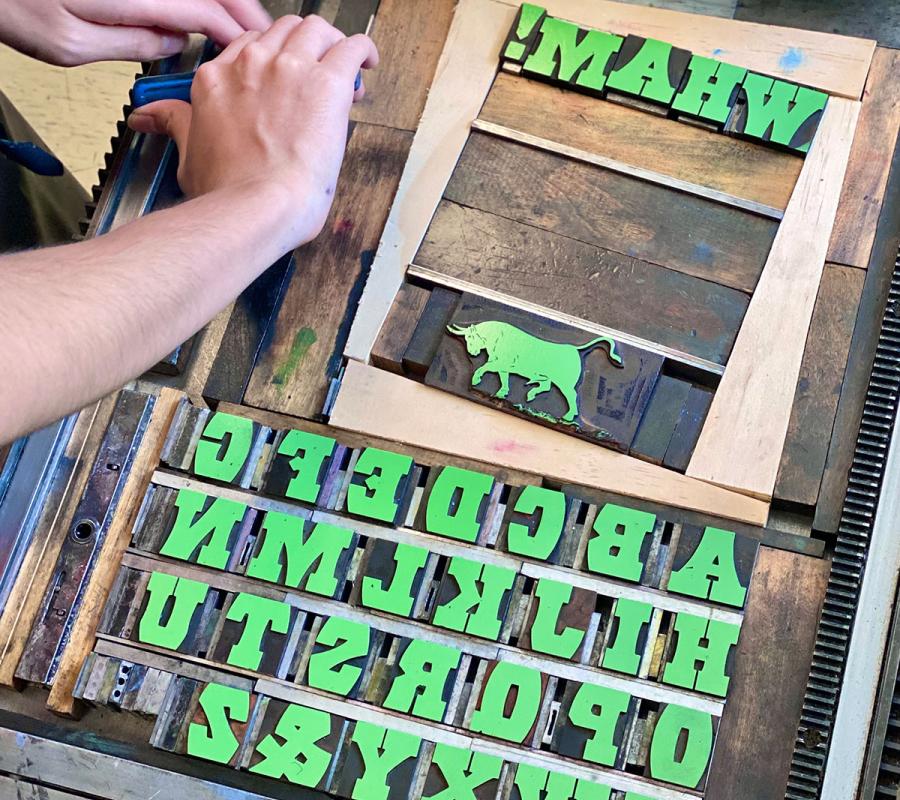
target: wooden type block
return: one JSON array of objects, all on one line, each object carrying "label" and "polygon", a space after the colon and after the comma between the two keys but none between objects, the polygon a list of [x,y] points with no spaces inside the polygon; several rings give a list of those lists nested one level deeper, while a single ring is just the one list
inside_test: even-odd
[{"label": "wooden type block", "polygon": [[323,489],[326,478],[330,474],[343,451],[331,437],[299,430],[283,430],[276,434],[270,461],[267,467],[261,490],[264,494],[292,499],[306,503],[323,505],[318,499],[325,496]]},{"label": "wooden type block", "polygon": [[569,523],[575,503],[569,496],[555,490],[539,486],[527,487],[510,487],[496,543],[496,549],[558,565],[565,551],[567,539],[571,530]]},{"label": "wooden type block", "polygon": [[91,652],[83,665],[72,695],[89,703],[97,698],[99,688],[111,659]]},{"label": "wooden type block", "polygon": [[347,474],[349,480],[346,485],[346,503],[339,497],[336,508],[352,516],[396,526],[401,524],[406,518],[407,512],[416,484],[416,477],[412,457],[370,446],[362,450],[351,464]]},{"label": "wooden type block", "polygon": [[161,453],[160,462],[174,469],[181,471],[188,471],[191,467],[197,442],[211,412],[207,409],[193,405],[186,397],[180,403]]},{"label": "wooden type block", "polygon": [[138,620],[132,631],[132,640],[180,652],[196,655],[207,650],[210,639],[215,630],[218,610],[216,606],[220,599],[219,593],[202,583],[161,573],[154,573],[150,578],[137,616]]},{"label": "wooden type block", "polygon": [[383,642],[383,634],[363,622],[346,620],[339,617],[324,618],[312,639],[309,657],[304,666],[303,682],[313,688],[350,698],[360,697],[367,689],[372,676],[372,669]]},{"label": "wooden type block", "polygon": [[654,390],[631,448],[630,453],[656,464],[662,464],[692,387],[689,382],[666,375],[661,375]]},{"label": "wooden type block", "polygon": [[520,7],[506,41],[501,51],[503,59],[518,64],[523,63],[529,53],[535,40],[541,34],[541,24],[546,16],[546,11],[536,5],[523,3]]},{"label": "wooden type block", "polygon": [[[443,199],[490,215],[463,232],[462,245],[468,250],[481,249],[481,257],[472,261],[472,269],[483,269],[481,280],[490,279],[488,268],[503,256],[483,249],[491,242],[491,229],[481,230],[487,224],[497,227],[493,215],[597,247],[604,260],[582,262],[576,271],[550,261],[544,263],[515,226],[508,244],[514,250],[506,257],[518,260],[527,253],[528,273],[511,276],[521,283],[544,275],[544,283],[553,284],[557,294],[586,287],[582,303],[602,301],[597,310],[605,313],[611,304],[605,284],[616,275],[597,275],[610,269],[614,262],[624,265],[633,261],[611,258],[607,252],[647,262],[744,292],[753,292],[777,231],[778,221],[695,195],[485,133],[472,132],[443,195]],[[639,292],[632,292],[628,310],[636,313],[653,285],[642,285]],[[454,245],[433,221],[423,243],[443,237],[445,247]],[[556,256],[564,257],[579,251],[571,245]],[[545,248],[555,238],[534,236]],[[415,264],[429,266],[426,259],[417,254]],[[686,283],[699,292],[705,287],[692,281]],[[723,303],[733,296],[729,293],[719,293]],[[698,316],[688,329],[701,323]],[[462,251],[457,257],[475,255]],[[602,324],[622,327],[610,321]],[[505,287],[490,286],[501,292]]]},{"label": "wooden type block", "polygon": [[740,627],[732,623],[702,618],[698,616],[682,612],[672,615],[670,634],[673,643],[663,668],[661,679],[662,683],[725,698],[733,676],[736,651]]},{"label": "wooden type block", "polygon": [[559,714],[554,729],[550,750],[560,755],[597,764],[621,769],[625,763],[626,752],[622,746],[631,720],[636,712],[638,699],[620,691],[597,685],[568,681],[563,685],[561,681],[562,695]]},{"label": "wooden type block", "polygon": [[[783,210],[786,206],[802,165],[802,160],[791,154],[657,115],[650,115],[624,105],[599,103],[594,98],[502,72],[495,81],[478,118],[524,133],[697,185],[711,188],[739,198]],[[534,108],[553,108],[553,114],[534,114]]]},{"label": "wooden type block", "polygon": [[248,487],[267,432],[264,428],[247,417],[217,412],[207,419],[197,442],[192,461],[191,472],[198,477]]},{"label": "wooden type block", "polygon": [[376,366],[403,375],[403,357],[410,343],[416,327],[430,297],[430,290],[405,282],[400,288],[386,320],[372,349],[371,362]]},{"label": "wooden type block", "polygon": [[620,48],[607,81],[608,90],[639,97],[644,100],[668,106],[681,84],[691,58],[690,51],[674,47],[668,43],[629,34]]},{"label": "wooden type block", "polygon": [[290,632],[298,614],[298,609],[280,601],[244,594],[231,596],[222,610],[222,626],[209,655],[210,660],[273,676],[277,674],[284,658],[289,658],[291,654],[285,652]]},{"label": "wooden type block", "polygon": [[702,792],[706,785],[720,719],[707,713],[671,704],[660,704],[650,735],[649,756],[644,775],[649,778]]},{"label": "wooden type block", "polygon": [[140,606],[148,577],[146,573],[124,567],[119,572],[111,591],[98,627],[99,632],[124,638],[130,638],[132,611],[133,607]]},{"label": "wooden type block", "polygon": [[534,738],[548,680],[547,675],[536,669],[506,661],[491,661],[484,664],[483,677],[477,691],[469,698],[470,707],[466,715],[468,729],[478,734],[528,746]]},{"label": "wooden type block", "polygon": [[[744,293],[636,258],[527,224],[506,219],[499,208],[497,214],[442,200],[416,257],[416,264],[441,274],[648,340],[692,356],[724,365],[727,360],[750,299]],[[633,222],[606,222],[603,230],[619,230]],[[671,199],[655,219],[659,219],[682,201]],[[686,229],[705,225],[699,221],[686,225]],[[491,181],[494,177],[480,176],[479,181]],[[760,259],[754,275],[763,267]],[[677,234],[683,240],[683,228]]]},{"label": "wooden type block", "polygon": [[664,465],[682,472],[686,470],[703,425],[712,402],[713,392],[699,386],[692,386],[684,405],[678,422],[665,454]]},{"label": "wooden type block", "polygon": [[434,287],[420,316],[402,358],[402,367],[404,372],[421,378],[426,374],[445,334],[447,325],[454,313],[460,298],[459,293],[440,287]]},{"label": "wooden type block", "polygon": [[466,397],[479,399],[621,450],[628,448],[648,402],[663,363],[663,357],[617,341],[609,337],[594,337],[575,328],[469,294],[464,296],[445,333],[440,349],[426,377],[426,383]]},{"label": "wooden type block", "polygon": [[346,734],[342,749],[343,760],[335,771],[335,775],[330,787],[331,792],[342,797],[378,797],[384,800],[407,800],[411,795],[411,791],[419,764],[422,741],[419,737],[397,729],[389,730],[369,722],[357,721]]},{"label": "wooden type block", "polygon": [[691,57],[688,69],[684,76],[680,89],[671,106],[671,114],[700,120],[721,130],[726,123],[739,93],[741,84],[747,73],[745,68],[697,55]]},{"label": "wooden type block", "polygon": [[653,643],[651,638],[653,609],[652,604],[625,598],[620,598],[616,600],[608,619],[605,645],[600,655],[599,664],[603,668],[635,676],[639,675],[648,645]]},{"label": "wooden type block", "polygon": [[407,544],[380,539],[369,539],[366,544],[350,601],[359,607],[408,617],[412,614],[415,603],[421,592],[429,553],[426,549]]},{"label": "wooden type block", "polygon": [[132,538],[132,546],[143,551],[155,553],[159,551],[174,522],[176,512],[175,501],[178,494],[177,490],[155,485],[151,485],[148,489],[143,501],[135,526]]},{"label": "wooden type block", "polygon": [[[227,724],[234,739],[233,752],[228,759],[219,761],[235,768],[239,766],[242,750],[241,745],[247,738],[256,703],[260,700],[261,696],[251,693],[248,699],[247,715],[229,714],[227,718]],[[211,729],[211,723],[204,706],[204,694],[212,684],[207,684],[202,686],[199,692],[195,691],[192,706],[188,709],[184,734],[188,737],[200,737],[208,736]],[[184,752],[189,755],[195,755],[186,740]],[[209,708],[214,708],[217,714],[222,713],[220,708],[210,703]],[[221,726],[221,721],[216,719],[216,724]],[[213,687],[220,690],[226,687]]]},{"label": "wooden type block", "polygon": [[449,791],[449,796],[468,796],[477,800],[493,800],[497,795],[503,760],[499,757],[469,750],[464,750],[445,744],[436,744],[424,785],[425,797],[433,797]]},{"label": "wooden type block", "polygon": [[827,264],[819,290],[808,336],[784,448],[775,487],[775,499],[812,508],[816,504],[850,351],[850,347],[865,278],[864,270]]},{"label": "wooden type block", "polygon": [[740,608],[745,605],[747,592],[760,546],[759,542],[749,537],[712,527],[703,528],[692,525],[684,525],[675,549],[671,573],[664,588],[677,594],[682,594]]},{"label": "wooden type block", "polygon": [[186,736],[185,725],[186,718],[203,686],[200,682],[176,675],[170,683],[151,738],[151,744],[158,749],[183,754]]},{"label": "wooden type block", "polygon": [[148,669],[134,703],[133,709],[136,713],[150,717],[155,717],[159,714],[167,695],[169,689],[175,677],[172,673],[156,669]]},{"label": "wooden type block", "polygon": [[351,723],[346,719],[325,712],[270,699],[258,731],[255,748],[249,763],[250,773],[281,779],[313,789],[327,789],[333,778],[332,763],[341,757],[341,743]]},{"label": "wooden type block", "polygon": [[470,542],[482,542],[491,518],[492,503],[497,499],[493,494],[496,483],[493,474],[450,466],[430,468],[414,527],[429,533]]},{"label": "wooden type block", "polygon": [[118,698],[118,705],[124,711],[133,711],[136,704],[145,680],[150,670],[147,666],[139,664],[132,664],[125,674],[125,684],[117,689],[121,688],[121,693]]},{"label": "wooden type block", "polygon": [[597,595],[593,592],[541,577],[534,585],[532,601],[522,635],[519,639],[518,646],[535,652],[580,662],[586,645],[589,653],[592,642],[588,642],[587,635],[597,602]]}]

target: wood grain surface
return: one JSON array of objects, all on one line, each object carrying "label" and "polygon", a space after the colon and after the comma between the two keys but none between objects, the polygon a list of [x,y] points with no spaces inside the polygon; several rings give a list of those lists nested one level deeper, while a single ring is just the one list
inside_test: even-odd
[{"label": "wood grain surface", "polygon": [[765,269],[750,304],[724,376],[688,468],[687,474],[763,498],[772,497],[808,332],[822,271],[860,106],[860,102],[833,98],[828,106],[777,235]]},{"label": "wood grain surface", "polygon": [[811,507],[816,504],[846,367],[865,276],[863,271],[849,267],[826,264],[812,317],[775,489],[776,499]]},{"label": "wood grain surface", "polygon": [[[828,253],[828,261],[865,268],[870,258],[892,159],[900,128],[900,52],[879,47],[875,53],[866,86],[858,125],[848,166]],[[897,24],[900,33],[900,10],[896,10]]]},{"label": "wood grain surface", "polygon": [[448,200],[687,274],[748,292],[753,291],[779,225],[772,220],[581,162],[480,133],[472,133],[443,196]]},{"label": "wood grain surface", "polygon": [[[781,209],[786,207],[802,165],[802,159],[797,156],[617,103],[600,101],[592,97],[507,73],[499,73],[479,118],[632,165]],[[552,113],[535,114],[536,107],[552,108]]]},{"label": "wood grain surface", "polygon": [[726,362],[749,300],[744,293],[614,252],[492,214],[444,201],[439,207],[416,259],[416,265],[542,306],[616,329],[721,364]]},{"label": "wood grain surface", "polygon": [[367,434],[436,451],[484,461],[503,467],[540,474],[550,479],[597,488],[764,526],[768,516],[768,503],[712,485],[566,435],[378,369],[351,360],[347,367],[330,420],[333,427]]},{"label": "wood grain surface", "polygon": [[817,627],[829,571],[829,561],[764,547],[760,548],[751,583],[747,608],[735,659],[735,670],[721,724],[705,797],[709,800],[734,800],[738,798],[776,798],[784,794]]}]

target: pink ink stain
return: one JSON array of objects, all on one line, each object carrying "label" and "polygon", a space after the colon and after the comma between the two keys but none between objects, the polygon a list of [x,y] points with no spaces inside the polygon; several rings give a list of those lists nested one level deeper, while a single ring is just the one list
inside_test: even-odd
[{"label": "pink ink stain", "polygon": [[521,443],[515,440],[500,440],[492,445],[492,450],[499,453],[523,452],[533,450],[533,447],[529,445]]},{"label": "pink ink stain", "polygon": [[332,231],[334,235],[349,234],[353,229],[354,225],[352,220],[346,218],[335,220]]}]

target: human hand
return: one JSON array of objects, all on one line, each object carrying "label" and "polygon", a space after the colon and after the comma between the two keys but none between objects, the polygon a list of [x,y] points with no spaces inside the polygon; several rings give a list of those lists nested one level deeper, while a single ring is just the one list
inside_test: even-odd
[{"label": "human hand", "polygon": [[346,145],[349,113],[353,99],[361,97],[365,89],[353,90],[358,70],[377,66],[378,52],[368,36],[358,35],[348,38],[318,16],[279,18],[266,33],[249,32],[236,39],[218,58],[201,66],[194,79],[190,104],[173,100],[159,101],[138,109],[129,117],[129,125],[137,132],[167,134],[175,140],[180,154],[179,183],[189,197],[232,190],[259,196],[259,214],[278,215],[284,235],[284,252],[312,239],[321,231],[332,203]]},{"label": "human hand", "polygon": [[224,47],[245,32],[267,30],[272,20],[257,0],[0,0],[0,40],[26,54],[60,66],[71,66],[102,60],[123,60],[148,61],[176,54],[185,48],[188,33],[203,33]]}]

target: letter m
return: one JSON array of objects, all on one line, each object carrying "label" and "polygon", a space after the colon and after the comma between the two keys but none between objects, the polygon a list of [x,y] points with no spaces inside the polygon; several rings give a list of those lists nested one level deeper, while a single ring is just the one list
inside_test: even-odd
[{"label": "letter m", "polygon": [[566,82],[571,82],[577,73],[581,71],[574,83],[591,89],[600,90],[605,86],[608,68],[611,64],[613,55],[617,53],[623,42],[621,37],[595,30],[581,31],[577,25],[551,17],[545,17],[541,27],[541,34],[538,45],[522,66],[524,72],[557,79]]}]

